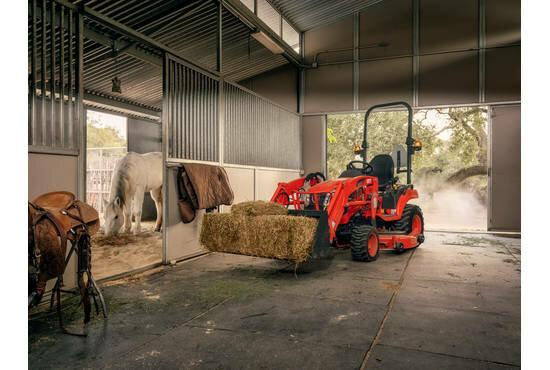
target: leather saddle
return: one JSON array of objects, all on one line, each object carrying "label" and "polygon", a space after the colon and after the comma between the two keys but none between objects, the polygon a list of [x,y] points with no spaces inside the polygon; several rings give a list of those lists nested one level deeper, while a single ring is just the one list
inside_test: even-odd
[{"label": "leather saddle", "polygon": [[90,236],[96,234],[100,226],[99,214],[93,207],[76,199],[75,194],[64,191],[57,191],[43,194],[34,199],[31,204],[36,210],[49,213],[51,221],[56,225],[58,232],[69,239],[71,239],[70,231],[78,226],[85,226]]}]

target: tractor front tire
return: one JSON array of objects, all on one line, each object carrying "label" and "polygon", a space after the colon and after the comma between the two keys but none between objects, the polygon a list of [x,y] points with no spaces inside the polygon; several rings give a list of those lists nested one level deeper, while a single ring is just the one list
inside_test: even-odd
[{"label": "tractor front tire", "polygon": [[366,224],[355,224],[351,230],[351,236],[350,245],[352,259],[356,261],[369,262],[376,260],[379,255],[379,237],[375,228]]}]

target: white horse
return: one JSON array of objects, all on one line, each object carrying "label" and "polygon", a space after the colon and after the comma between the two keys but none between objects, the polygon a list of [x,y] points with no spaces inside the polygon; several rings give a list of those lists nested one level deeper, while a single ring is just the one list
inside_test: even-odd
[{"label": "white horse", "polygon": [[132,223],[132,214],[135,218],[133,233],[137,235],[141,230],[141,221],[143,201],[145,192],[150,192],[151,196],[155,203],[157,215],[155,227],[155,231],[160,231],[162,223],[162,153],[156,152],[141,154],[130,152],[120,159],[115,167],[112,179],[109,200],[104,202],[104,229],[107,236],[114,235],[118,233],[122,226],[125,233],[130,232]]}]

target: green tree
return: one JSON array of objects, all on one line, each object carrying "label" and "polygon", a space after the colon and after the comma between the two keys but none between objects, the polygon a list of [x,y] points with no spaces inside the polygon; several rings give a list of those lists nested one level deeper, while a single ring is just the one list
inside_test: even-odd
[{"label": "green tree", "polygon": [[126,141],[123,137],[118,134],[117,130],[111,127],[101,127],[98,122],[92,121],[87,122],[87,144],[88,148],[115,147],[126,147]]}]

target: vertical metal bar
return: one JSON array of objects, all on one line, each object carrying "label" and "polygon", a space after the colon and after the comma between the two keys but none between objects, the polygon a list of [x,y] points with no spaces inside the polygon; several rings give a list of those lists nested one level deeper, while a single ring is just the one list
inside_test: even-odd
[{"label": "vertical metal bar", "polygon": [[184,123],[182,118],[184,106],[183,101],[183,91],[182,87],[183,83],[183,66],[178,64],[177,73],[174,77],[174,86],[176,87],[175,100],[175,105],[176,119],[173,126],[175,146],[174,151],[178,159],[183,157],[182,148],[182,139],[181,128]]},{"label": "vertical metal bar", "polygon": [[184,108],[185,115],[185,119],[182,127],[185,133],[186,140],[185,149],[185,154],[184,158],[188,159],[192,158],[192,145],[193,139],[191,130],[192,114],[192,100],[193,96],[192,81],[192,70],[186,67],[184,71],[183,75],[185,75],[186,97]]},{"label": "vertical metal bar", "polygon": [[478,13],[479,19],[478,42],[479,51],[478,54],[478,75],[479,97],[479,102],[484,104],[485,100],[485,86],[486,56],[486,0],[479,0],[479,15]]},{"label": "vertical metal bar", "polygon": [[74,59],[73,61],[74,49],[73,42],[74,24],[73,11],[69,9],[68,14],[68,60],[68,87],[67,85],[68,93],[68,131],[67,135],[69,139],[69,148],[75,148],[74,121],[74,113],[73,92],[74,86],[73,82],[74,76],[73,67]]},{"label": "vertical metal bar", "polygon": [[205,135],[205,126],[207,123],[207,107],[206,100],[207,102],[206,87],[207,77],[202,75],[201,82],[201,100],[200,123],[200,128],[201,146],[200,151],[202,160],[209,160],[208,156],[206,154],[206,149],[210,140],[210,138]]},{"label": "vertical metal bar", "polygon": [[65,52],[65,34],[64,19],[65,15],[64,10],[64,6],[60,6],[60,22],[59,26],[60,36],[60,48],[59,63],[60,74],[59,78],[60,84],[60,102],[59,107],[60,135],[60,139],[61,147],[66,148],[65,139],[65,122],[64,118],[65,100],[65,82],[64,78],[65,66],[65,60],[64,56]]},{"label": "vertical metal bar", "polygon": [[225,103],[224,99],[225,95],[225,82],[223,78],[221,78],[219,83],[218,104],[218,159],[221,166],[225,163],[224,155],[225,145],[224,141],[225,129]]},{"label": "vertical metal bar", "polygon": [[412,88],[413,96],[413,106],[416,107],[419,105],[419,68],[420,58],[419,56],[420,52],[419,48],[420,40],[419,34],[420,20],[420,0],[413,0],[413,41],[412,39],[413,47],[413,80],[413,84]]},{"label": "vertical metal bar", "polygon": [[359,47],[360,39],[359,41],[360,33],[360,16],[359,12],[354,13],[353,38],[353,69],[352,73],[353,77],[353,110],[359,110]]},{"label": "vertical metal bar", "polygon": [[76,93],[77,129],[76,131],[78,139],[79,168],[78,179],[78,197],[81,199],[85,199],[86,193],[86,118],[83,103],[83,96],[84,92],[83,87],[83,73],[84,69],[83,60],[84,29],[83,16],[76,14],[76,20],[77,24],[76,31],[76,43],[75,47],[77,52],[75,74],[76,84],[75,82]]},{"label": "vertical metal bar", "polygon": [[168,176],[167,162],[168,154],[167,146],[168,140],[168,133],[167,129],[170,118],[168,84],[169,58],[166,52],[163,56],[164,60],[162,72],[162,89],[163,93],[162,102],[162,118],[161,122],[162,134],[162,138],[161,142],[163,162],[162,169],[163,174],[162,209],[163,216],[162,239],[162,264],[169,264],[168,253],[168,249],[167,230],[169,222],[168,218],[169,210],[169,198],[168,200],[169,187],[173,185]]},{"label": "vertical metal bar", "polygon": [[178,94],[177,83],[179,79],[180,71],[180,65],[170,61],[169,68],[169,79],[168,94],[170,98],[170,105],[169,109],[170,115],[168,130],[170,136],[168,140],[169,140],[169,148],[168,146],[169,157],[176,158],[178,157],[177,134],[176,135],[177,126],[181,124],[178,120],[178,111],[180,107],[178,99]]},{"label": "vertical metal bar", "polygon": [[41,19],[41,96],[42,100],[41,119],[41,142],[42,146],[46,146],[46,133],[47,129],[46,106],[46,78],[47,74],[46,67],[46,55],[47,51],[46,46],[47,42],[46,37],[46,19],[47,15],[46,8],[46,0],[42,0]]},{"label": "vertical metal bar", "polygon": [[217,6],[217,52],[216,69],[221,75],[223,66],[223,5],[221,0],[219,0]]},{"label": "vertical metal bar", "polygon": [[196,84],[195,86],[196,78],[196,73],[193,69],[190,72],[191,103],[189,104],[190,116],[189,124],[190,130],[190,144],[191,148],[190,155],[190,159],[196,159],[196,139],[197,141],[195,129],[196,121],[195,113],[196,101]]},{"label": "vertical metal bar", "polygon": [[[306,79],[305,73],[306,73],[304,68],[300,68],[299,72],[298,91],[298,111],[300,114],[304,114],[305,92],[305,77]],[[305,55],[304,46],[305,43],[304,38],[304,34],[302,31],[300,34],[300,54],[303,61]]]},{"label": "vertical metal bar", "polygon": [[51,123],[50,121],[51,129],[51,147],[57,147],[57,131],[56,108],[56,27],[55,10],[56,6],[54,1],[51,2],[50,17],[50,68],[50,83]]},{"label": "vertical metal bar", "polygon": [[258,0],[254,0],[254,13],[257,17],[258,13]]},{"label": "vertical metal bar", "polygon": [[36,145],[36,133],[37,129],[36,126],[37,122],[36,111],[36,83],[37,75],[36,71],[37,67],[36,59],[37,49],[36,41],[37,27],[37,11],[36,0],[32,0],[31,9],[31,71],[29,91],[30,105],[30,119],[29,140],[28,145]]}]

